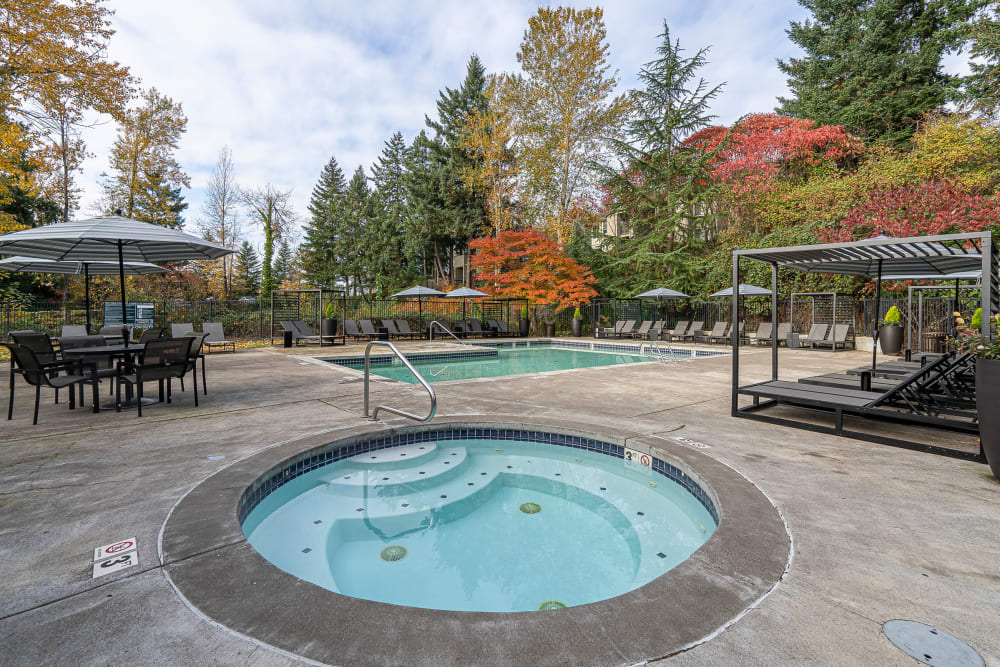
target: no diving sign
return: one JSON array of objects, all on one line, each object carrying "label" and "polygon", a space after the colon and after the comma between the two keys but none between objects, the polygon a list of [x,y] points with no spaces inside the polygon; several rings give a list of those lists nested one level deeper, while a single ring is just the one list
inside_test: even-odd
[{"label": "no diving sign", "polygon": [[92,579],[130,567],[138,564],[137,543],[136,537],[95,548]]}]

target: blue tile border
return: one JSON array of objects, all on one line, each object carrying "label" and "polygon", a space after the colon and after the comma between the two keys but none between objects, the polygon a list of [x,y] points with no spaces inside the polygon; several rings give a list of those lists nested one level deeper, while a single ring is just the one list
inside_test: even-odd
[{"label": "blue tile border", "polygon": [[[365,440],[342,446],[330,442],[330,450],[317,453],[313,450],[289,462],[280,469],[258,479],[242,494],[237,507],[238,520],[242,524],[253,509],[269,495],[286,483],[316,469],[353,456],[376,450],[431,441],[475,439],[523,441],[575,448],[624,459],[624,447],[593,438],[542,431],[491,427],[475,428],[463,427],[457,428],[443,427],[439,429],[380,436],[376,434]],[[719,515],[714,503],[702,487],[690,476],[678,468],[654,456],[652,460],[652,470],[682,486],[703,505],[718,526]]]}]

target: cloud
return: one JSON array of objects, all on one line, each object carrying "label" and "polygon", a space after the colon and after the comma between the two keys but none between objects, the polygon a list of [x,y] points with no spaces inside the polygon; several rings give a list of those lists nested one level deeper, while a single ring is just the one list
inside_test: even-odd
[{"label": "cloud", "polygon": [[[460,85],[470,54],[477,53],[489,71],[516,71],[516,53],[529,17],[536,12],[537,3],[500,0],[489,2],[285,2],[221,0],[142,2],[112,0],[114,34],[109,47],[110,57],[130,66],[146,87],[153,86],[182,104],[190,122],[177,156],[193,181],[187,192],[189,227],[201,212],[205,185],[221,147],[232,148],[238,180],[245,185],[273,184],[294,190],[295,209],[304,220],[309,194],[324,164],[334,155],[348,176],[358,165],[368,168],[393,132],[400,130],[408,141],[424,127],[424,114],[434,116],[439,90]],[[664,19],[689,52],[711,45],[710,62],[702,74],[710,83],[727,82],[713,109],[721,122],[730,123],[749,111],[769,111],[787,88],[775,62],[796,52],[783,32],[789,21],[805,15],[793,0],[771,3],[730,3],[712,0],[703,3],[617,2],[605,8],[611,66],[619,71],[623,87],[634,87],[640,66],[653,58]],[[107,154],[117,130],[110,121],[84,134],[94,157],[83,166],[84,211],[100,197],[99,174],[107,168]]]}]

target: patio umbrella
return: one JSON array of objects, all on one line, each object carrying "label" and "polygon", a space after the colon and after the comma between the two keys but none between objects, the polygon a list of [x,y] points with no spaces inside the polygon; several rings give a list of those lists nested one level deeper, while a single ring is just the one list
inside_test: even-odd
[{"label": "patio umbrella", "polygon": [[[738,290],[740,296],[769,296],[772,294],[771,290],[753,285],[740,284]],[[718,297],[733,297],[733,288],[729,287],[711,294],[709,298]]]},{"label": "patio umbrella", "polygon": [[119,271],[123,324],[127,324],[127,309],[125,285],[125,262],[162,262],[216,259],[235,251],[175,229],[134,220],[117,215],[112,215],[83,220],[57,223],[0,235],[0,254],[17,254],[53,260],[87,262],[117,262]]},{"label": "patio umbrella", "polygon": [[444,298],[452,299],[461,298],[463,301],[463,323],[466,318],[466,310],[467,300],[471,298],[484,298],[492,296],[475,289],[467,287],[462,287],[453,290],[445,294]]},{"label": "patio umbrella", "polygon": [[[72,262],[17,256],[0,259],[0,270],[12,272],[22,272],[45,273],[73,275],[84,275],[85,293],[86,327],[89,334],[91,327],[90,304],[90,275],[111,275],[118,274],[120,270],[119,264],[112,262]],[[169,269],[147,262],[125,262],[124,267],[126,275],[139,275],[169,272]]]},{"label": "patio umbrella", "polygon": [[446,293],[430,288],[418,285],[393,294],[392,293],[391,298],[416,298],[418,301],[418,310],[421,321],[423,320],[422,311],[422,299],[427,297],[444,296]]},{"label": "patio umbrella", "polygon": [[[678,291],[663,287],[660,287],[641,293],[632,298],[654,300],[662,302],[667,300],[682,299],[690,298],[690,296]],[[664,309],[664,317],[666,320],[666,309]]]}]

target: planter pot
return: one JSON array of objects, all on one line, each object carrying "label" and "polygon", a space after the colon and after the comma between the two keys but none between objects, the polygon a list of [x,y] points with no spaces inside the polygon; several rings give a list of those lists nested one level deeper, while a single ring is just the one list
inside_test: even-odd
[{"label": "planter pot", "polygon": [[520,318],[519,323],[519,333],[521,337],[527,337],[529,333],[529,328],[530,324],[528,318]]},{"label": "planter pot", "polygon": [[575,337],[580,337],[582,334],[582,320],[577,319],[573,319],[571,322],[572,335]]},{"label": "planter pot", "polygon": [[338,319],[323,318],[321,324],[321,336],[335,336],[337,331]]},{"label": "planter pot", "polygon": [[544,336],[550,338],[555,336],[555,323],[544,323]]},{"label": "planter pot", "polygon": [[893,356],[899,354],[902,347],[904,334],[903,326],[883,326],[878,329],[879,337],[879,344],[883,354]]},{"label": "planter pot", "polygon": [[1000,360],[984,359],[979,358],[976,362],[976,385],[977,411],[982,449],[994,476],[1000,480],[1000,412],[996,409],[1000,402]]}]

